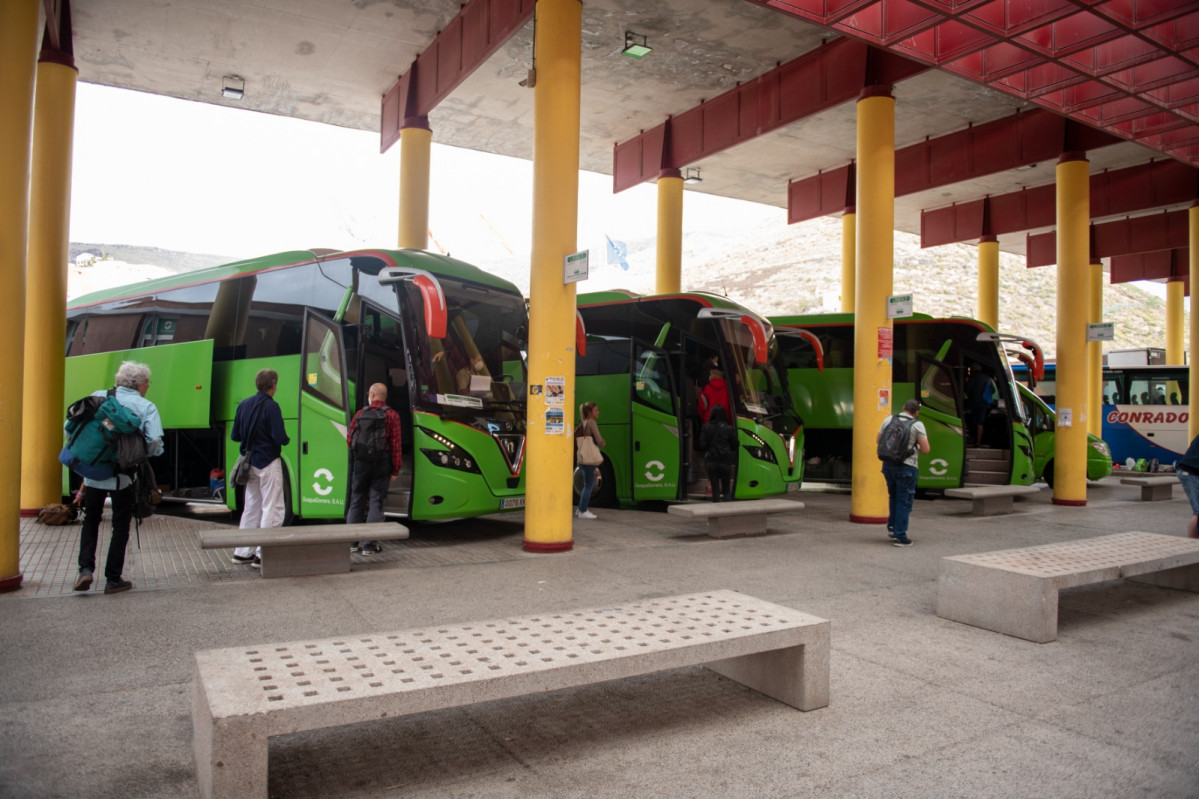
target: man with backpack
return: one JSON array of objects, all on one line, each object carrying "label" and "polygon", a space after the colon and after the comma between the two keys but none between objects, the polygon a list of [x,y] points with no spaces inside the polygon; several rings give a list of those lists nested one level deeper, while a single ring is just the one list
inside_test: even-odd
[{"label": "man with backpack", "polygon": [[917,483],[919,454],[928,453],[930,448],[925,427],[918,419],[920,404],[917,399],[908,399],[903,406],[902,413],[888,417],[882,424],[876,437],[878,452],[889,494],[888,531],[894,547],[908,547],[913,543],[908,536],[909,519]]},{"label": "man with backpack", "polygon": [[[351,455],[351,496],[346,518],[347,525],[365,522],[372,523],[384,521],[384,503],[390,482],[398,477],[402,463],[401,444],[401,421],[399,415],[386,404],[388,390],[383,383],[374,383],[368,391],[369,406],[359,410],[352,419],[347,434],[347,441]],[[365,555],[382,552],[378,541],[363,541],[351,547]]]},{"label": "man with backpack", "polygon": [[[243,529],[281,527],[285,516],[281,447],[291,442],[285,430],[281,410],[274,398],[277,389],[278,373],[271,369],[261,369],[254,378],[257,393],[240,402],[235,412],[231,440],[240,442],[242,454],[249,453],[251,467],[244,494],[244,505],[239,527]],[[260,551],[253,547],[239,547],[234,550],[233,562],[259,568],[261,564]]]},{"label": "man with backpack", "polygon": [[[122,576],[131,520],[134,508],[134,476],[117,469],[117,435],[127,431],[120,429],[127,423],[135,427],[146,442],[146,456],[157,456],[163,453],[163,428],[157,407],[145,397],[150,385],[151,370],[144,364],[128,361],[121,364],[115,376],[115,387],[111,393],[102,389],[91,396],[107,398],[88,421],[78,424],[69,419],[65,426],[70,437],[68,447],[78,457],[86,440],[95,436],[108,439],[111,446],[84,457],[92,471],[84,478],[83,501],[84,512],[78,561],[79,572],[74,585],[74,591],[87,591],[93,582],[100,522],[106,498],[111,495],[112,531],[105,568],[105,594],[125,592],[134,586]],[[111,408],[106,406],[114,399],[119,407]],[[110,476],[104,477],[105,469]]]},{"label": "man with backpack", "polygon": [[697,448],[705,453],[705,464],[711,484],[712,502],[733,501],[740,447],[737,430],[729,423],[724,406],[719,403],[711,408],[707,422],[703,426]]}]

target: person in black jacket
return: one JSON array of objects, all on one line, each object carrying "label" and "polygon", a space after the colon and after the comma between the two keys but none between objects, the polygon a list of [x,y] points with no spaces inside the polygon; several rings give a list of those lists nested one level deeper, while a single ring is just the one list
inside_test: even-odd
[{"label": "person in black jacket", "polygon": [[716,404],[711,409],[708,420],[701,430],[699,449],[705,452],[705,463],[712,486],[712,502],[732,501],[738,461],[739,446],[737,431],[728,421],[727,415],[724,405]]}]

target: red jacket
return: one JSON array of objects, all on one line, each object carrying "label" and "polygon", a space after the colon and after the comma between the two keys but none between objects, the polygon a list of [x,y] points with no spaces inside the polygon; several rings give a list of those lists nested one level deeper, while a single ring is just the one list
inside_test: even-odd
[{"label": "red jacket", "polygon": [[698,406],[698,412],[701,419],[704,423],[708,422],[711,410],[717,404],[724,406],[728,420],[736,419],[736,414],[726,381],[719,377],[712,377],[704,387],[700,395]]}]

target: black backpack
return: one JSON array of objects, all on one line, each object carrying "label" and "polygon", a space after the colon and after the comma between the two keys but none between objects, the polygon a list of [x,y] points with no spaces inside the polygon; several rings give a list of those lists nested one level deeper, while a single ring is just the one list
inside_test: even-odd
[{"label": "black backpack", "polygon": [[373,408],[368,407],[360,412],[351,442],[351,453],[356,460],[367,462],[381,462],[389,457],[389,446],[385,407]]},{"label": "black backpack", "polygon": [[916,419],[912,417],[898,414],[892,416],[878,437],[877,453],[880,460],[895,465],[902,465],[905,461],[915,450],[910,441],[910,431]]}]

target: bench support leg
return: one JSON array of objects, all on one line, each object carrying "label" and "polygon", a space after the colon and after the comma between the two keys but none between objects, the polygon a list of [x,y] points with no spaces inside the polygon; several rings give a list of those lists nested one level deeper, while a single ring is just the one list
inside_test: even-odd
[{"label": "bench support leg", "polygon": [[710,517],[708,521],[708,537],[719,538],[742,536],[766,535],[767,530],[767,517],[763,514],[751,514],[739,516]]},{"label": "bench support leg", "polygon": [[779,701],[803,711],[810,711],[829,705],[830,623],[826,621],[817,628],[807,630],[811,636],[806,644],[709,663],[706,667],[720,674]]},{"label": "bench support leg", "polygon": [[972,509],[973,515],[980,516],[987,516],[1011,513],[1014,509],[1014,497],[1010,495],[1006,496],[982,497],[974,500]]},{"label": "bench support leg", "polygon": [[197,677],[194,683],[193,732],[193,747],[200,794],[203,799],[239,798],[267,799],[268,793],[267,771],[268,737],[263,729],[252,724],[231,720],[213,721],[203,687]]},{"label": "bench support leg", "polygon": [[1199,593],[1199,563],[1135,576],[1126,577],[1130,580],[1158,586]]},{"label": "bench support leg", "polygon": [[340,542],[285,546],[262,546],[261,576],[266,578],[315,575],[320,574],[343,573],[350,571],[350,547],[348,543]]},{"label": "bench support leg", "polygon": [[1141,501],[1155,501],[1168,500],[1172,499],[1172,493],[1173,485],[1168,484],[1164,485],[1145,485],[1141,487]]},{"label": "bench support leg", "polygon": [[1002,633],[1038,643],[1056,641],[1058,614],[1058,590],[1050,580],[998,569],[946,559],[942,561],[938,581],[937,615],[943,618]]}]

